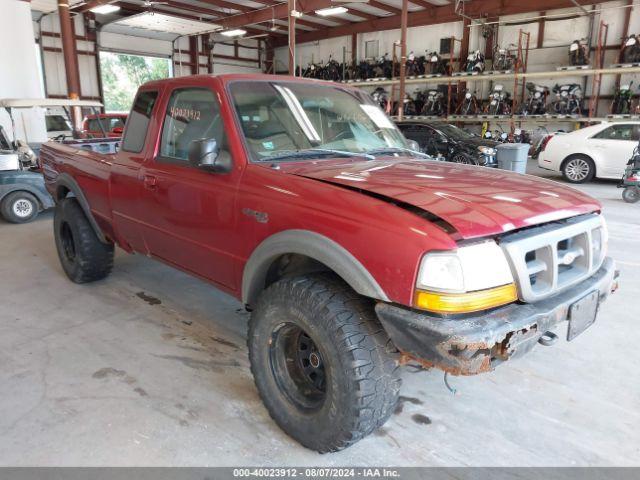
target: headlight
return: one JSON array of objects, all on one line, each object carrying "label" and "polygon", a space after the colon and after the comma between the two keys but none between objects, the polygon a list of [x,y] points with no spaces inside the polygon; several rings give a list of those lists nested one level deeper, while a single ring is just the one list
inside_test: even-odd
[{"label": "headlight", "polygon": [[482,154],[491,156],[494,155],[495,155],[496,151],[494,148],[483,146],[479,146],[478,149]]},{"label": "headlight", "polygon": [[442,313],[461,313],[478,311],[510,303],[517,299],[517,291],[509,265],[501,248],[493,241],[490,241],[462,247],[454,251],[428,253],[422,259],[417,278],[414,306],[421,309]]}]

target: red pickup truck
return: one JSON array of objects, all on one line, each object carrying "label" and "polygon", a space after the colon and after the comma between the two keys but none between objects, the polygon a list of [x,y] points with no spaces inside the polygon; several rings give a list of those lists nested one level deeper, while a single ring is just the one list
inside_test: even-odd
[{"label": "red pickup truck", "polygon": [[57,203],[54,217],[55,240],[63,270],[77,284],[102,279],[113,269],[114,244],[128,252],[151,256],[206,280],[237,297],[251,312],[248,339],[251,367],[259,393],[272,417],[286,432],[309,448],[324,452],[346,448],[383,424],[395,408],[401,384],[398,366],[411,361],[455,375],[476,375],[531,350],[538,342],[548,346],[559,338],[553,331],[564,327],[568,341],[594,323],[599,305],[617,285],[613,259],[607,257],[607,229],[596,199],[548,180],[487,168],[438,162],[412,150],[395,126],[364,92],[342,85],[276,75],[189,76],[143,84],[127,121],[119,152],[103,154],[49,142],[40,153],[47,187]]}]

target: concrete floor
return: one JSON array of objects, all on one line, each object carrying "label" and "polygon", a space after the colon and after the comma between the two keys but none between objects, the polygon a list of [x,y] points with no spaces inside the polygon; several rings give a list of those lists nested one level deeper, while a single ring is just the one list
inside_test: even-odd
[{"label": "concrete floor", "polygon": [[622,273],[620,290],[604,305],[595,325],[570,344],[563,341],[552,348],[539,347],[527,357],[480,376],[451,380],[460,393],[455,397],[444,388],[441,373],[405,369],[402,402],[397,412],[381,430],[341,453],[321,455],[305,449],[282,433],[268,416],[259,399],[249,371],[245,343],[246,316],[236,301],[202,282],[146,258],[118,253],[113,274],[105,281],[82,287],[68,282],[59,265],[52,238],[51,213],[45,213],[34,223],[16,226],[0,222],[0,440],[0,465],[116,466],[329,465],[510,466],[640,465],[640,373],[638,295],[640,288],[640,205],[624,204],[614,182],[598,182],[580,188],[603,201],[610,228],[610,254],[617,259]]}]

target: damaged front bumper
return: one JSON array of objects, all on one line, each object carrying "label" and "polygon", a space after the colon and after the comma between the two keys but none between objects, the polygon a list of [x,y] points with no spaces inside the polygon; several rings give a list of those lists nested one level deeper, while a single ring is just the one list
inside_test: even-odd
[{"label": "damaged front bumper", "polygon": [[591,277],[567,290],[549,298],[531,304],[515,303],[490,311],[463,317],[444,317],[380,302],[376,307],[377,315],[396,346],[402,353],[405,360],[414,360],[426,367],[435,367],[454,375],[473,375],[491,370],[504,361],[521,356],[531,350],[545,333],[568,319],[570,306],[591,292],[598,291],[600,303],[617,287],[615,264],[611,258],[606,258],[601,268]]}]

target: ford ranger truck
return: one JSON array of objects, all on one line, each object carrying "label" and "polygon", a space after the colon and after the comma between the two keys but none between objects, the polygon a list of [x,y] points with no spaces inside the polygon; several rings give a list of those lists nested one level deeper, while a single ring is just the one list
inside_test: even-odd
[{"label": "ford ranger truck", "polygon": [[117,154],[103,154],[54,143],[43,145],[41,156],[47,188],[56,201],[53,234],[63,271],[76,284],[103,279],[112,271],[115,245],[128,252],[149,256],[201,278],[239,299],[251,313],[248,336],[249,358],[257,389],[270,415],[283,430],[305,446],[323,453],[343,449],[380,427],[394,410],[401,386],[400,366],[410,361],[454,375],[476,375],[529,352],[538,343],[549,345],[562,336],[571,341],[594,323],[598,309],[616,285],[614,261],[607,256],[607,231],[599,203],[585,194],[552,181],[493,169],[434,161],[413,150],[394,125],[365,92],[344,85],[282,76],[252,75],[204,75],[149,82],[139,89]]}]

